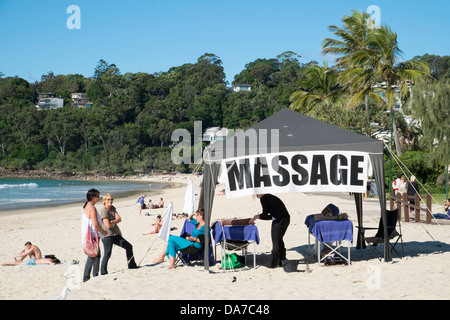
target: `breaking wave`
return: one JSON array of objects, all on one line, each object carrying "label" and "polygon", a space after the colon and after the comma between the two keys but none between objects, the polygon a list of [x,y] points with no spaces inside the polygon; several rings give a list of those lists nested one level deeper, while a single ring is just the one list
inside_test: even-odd
[{"label": "breaking wave", "polygon": [[34,183],[26,183],[24,184],[0,184],[0,189],[6,189],[23,188],[37,188],[39,187],[38,184]]}]

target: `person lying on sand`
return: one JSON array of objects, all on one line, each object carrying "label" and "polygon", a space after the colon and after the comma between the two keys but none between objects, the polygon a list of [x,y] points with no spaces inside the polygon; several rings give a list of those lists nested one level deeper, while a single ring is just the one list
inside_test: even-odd
[{"label": "person lying on sand", "polygon": [[60,264],[60,260],[55,258],[56,259],[48,258],[43,258],[35,259],[37,258],[33,258],[26,261],[18,261],[16,260],[12,262],[3,263],[1,266],[10,266],[25,265],[29,266],[42,265],[46,264],[53,265]]},{"label": "person lying on sand", "polygon": [[176,213],[178,214],[173,214],[172,218],[173,220],[184,219],[188,218],[188,214],[184,213]]}]

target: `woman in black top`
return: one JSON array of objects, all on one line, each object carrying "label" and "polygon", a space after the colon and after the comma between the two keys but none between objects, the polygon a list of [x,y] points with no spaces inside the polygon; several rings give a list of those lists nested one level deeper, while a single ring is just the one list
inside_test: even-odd
[{"label": "woman in black top", "polygon": [[262,207],[262,213],[254,216],[254,220],[258,219],[265,220],[272,220],[271,232],[272,244],[272,260],[269,267],[273,268],[281,265],[281,261],[286,259],[286,250],[283,239],[285,233],[290,223],[290,216],[283,202],[277,197],[271,194],[258,194],[257,196],[260,200]]}]

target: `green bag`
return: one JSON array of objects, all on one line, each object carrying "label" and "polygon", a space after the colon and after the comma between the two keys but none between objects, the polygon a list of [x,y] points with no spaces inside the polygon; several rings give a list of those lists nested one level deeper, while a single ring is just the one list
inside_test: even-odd
[{"label": "green bag", "polygon": [[225,265],[223,261],[222,262],[222,268],[227,269],[234,269],[243,267],[243,265],[238,259],[237,255],[234,253],[230,254],[225,254]]}]

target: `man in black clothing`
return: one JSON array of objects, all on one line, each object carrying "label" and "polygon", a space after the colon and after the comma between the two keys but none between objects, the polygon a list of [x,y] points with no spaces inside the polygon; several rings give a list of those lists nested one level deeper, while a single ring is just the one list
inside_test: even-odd
[{"label": "man in black clothing", "polygon": [[260,200],[262,207],[262,213],[254,216],[254,220],[258,219],[265,220],[272,220],[271,234],[272,242],[272,260],[269,267],[274,268],[281,265],[281,261],[286,259],[286,250],[283,239],[285,233],[290,223],[290,216],[283,202],[277,197],[271,194],[258,194],[257,196]]}]

